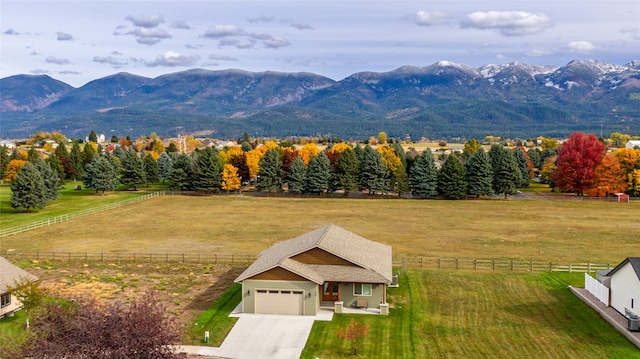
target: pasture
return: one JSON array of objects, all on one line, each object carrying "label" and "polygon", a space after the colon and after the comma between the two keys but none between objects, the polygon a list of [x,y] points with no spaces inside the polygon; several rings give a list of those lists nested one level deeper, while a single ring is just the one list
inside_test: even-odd
[{"label": "pasture", "polygon": [[[470,200],[464,201],[373,199],[321,199],[263,198],[237,195],[201,197],[173,196],[167,195],[139,203],[0,239],[0,251],[25,252],[103,252],[241,254],[256,255],[276,242],[295,237],[329,223],[333,223],[369,239],[391,245],[395,258],[407,257],[501,259],[609,263],[616,264],[629,255],[636,255],[640,236],[640,202],[622,203],[591,201],[543,200]],[[24,223],[30,214],[18,213],[2,213],[3,218],[21,217]]]}]

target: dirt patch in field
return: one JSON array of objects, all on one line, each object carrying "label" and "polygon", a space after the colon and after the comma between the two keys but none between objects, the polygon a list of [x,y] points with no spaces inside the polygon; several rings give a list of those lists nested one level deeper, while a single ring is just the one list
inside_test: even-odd
[{"label": "dirt patch in field", "polygon": [[154,263],[80,263],[56,261],[31,261],[20,263],[20,266],[41,279],[43,288],[53,295],[71,299],[89,295],[103,301],[118,300],[127,301],[149,291],[153,291],[157,299],[165,303],[169,312],[176,316],[183,325],[190,323],[197,315],[211,306],[213,302],[233,284],[233,280],[241,273],[244,268],[225,265]]}]

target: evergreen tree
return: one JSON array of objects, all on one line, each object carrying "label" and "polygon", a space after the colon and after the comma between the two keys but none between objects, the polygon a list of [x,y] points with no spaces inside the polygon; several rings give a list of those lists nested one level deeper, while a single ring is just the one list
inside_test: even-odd
[{"label": "evergreen tree", "polygon": [[47,203],[46,196],[46,190],[44,182],[40,173],[34,164],[28,161],[22,168],[17,176],[16,180],[12,182],[10,187],[12,191],[11,202],[11,207],[15,209],[22,209],[29,211],[32,209],[37,208],[41,209],[45,207]]},{"label": "evergreen tree", "polygon": [[494,163],[493,180],[493,191],[497,194],[504,194],[506,200],[510,194],[511,195],[516,194],[516,187],[520,180],[520,172],[512,152],[499,146],[497,150],[495,150],[491,158]]},{"label": "evergreen tree", "polygon": [[88,137],[89,142],[97,143],[98,141],[98,139],[96,134],[94,130],[91,130],[91,131]]},{"label": "evergreen tree", "polygon": [[223,165],[216,152],[211,148],[205,148],[204,150],[200,151],[195,161],[194,178],[194,188],[199,191],[213,192],[221,190],[222,176]]},{"label": "evergreen tree", "polygon": [[77,142],[74,142],[72,149],[69,155],[69,164],[73,171],[72,176],[75,182],[77,179],[82,177],[84,169],[83,158],[82,153]]},{"label": "evergreen tree", "polygon": [[247,152],[252,150],[253,148],[249,142],[247,141],[243,141],[241,144],[241,149],[243,152]]},{"label": "evergreen tree", "polygon": [[516,148],[513,154],[517,164],[520,173],[519,180],[517,186],[520,187],[528,187],[530,183],[530,179],[529,174],[530,174],[529,167],[529,163],[527,159],[523,150],[519,148]]},{"label": "evergreen tree", "polygon": [[54,153],[59,159],[64,171],[64,176],[61,176],[61,179],[70,179],[74,178],[74,170],[69,160],[70,155],[64,143],[59,141],[57,148],[55,149]]},{"label": "evergreen tree", "polygon": [[360,165],[355,151],[350,148],[346,148],[339,156],[335,164],[335,168],[333,174],[334,180],[330,181],[333,185],[332,190],[343,189],[346,193],[358,190],[358,178]]},{"label": "evergreen tree", "polygon": [[165,152],[163,152],[158,159],[157,163],[158,167],[158,174],[160,179],[162,179],[162,183],[164,184],[165,182],[169,177],[170,172],[172,168],[173,162],[173,161],[169,155]]},{"label": "evergreen tree", "polygon": [[289,172],[287,178],[288,187],[288,191],[292,193],[300,193],[304,192],[305,188],[306,180],[306,173],[307,169],[303,161],[300,156],[296,156],[289,169]]},{"label": "evergreen tree", "polygon": [[10,161],[8,152],[9,152],[7,147],[5,146],[0,146],[0,183],[1,183],[8,164]]},{"label": "evergreen tree", "polygon": [[427,148],[423,151],[421,155],[416,157],[411,168],[410,173],[411,174],[410,181],[413,195],[423,198],[428,198],[437,196],[438,172],[437,168],[435,164],[435,160],[431,150]]},{"label": "evergreen tree", "polygon": [[57,155],[53,153],[45,160],[53,170],[57,172],[59,181],[59,186],[63,186],[64,184],[65,173],[64,168],[60,160]]},{"label": "evergreen tree", "polygon": [[121,164],[122,166],[120,174],[120,182],[128,189],[133,188],[133,190],[137,190],[137,186],[146,184],[146,175],[144,162],[131,147],[130,150],[126,152]]},{"label": "evergreen tree", "polygon": [[478,197],[481,196],[491,196],[493,193],[493,170],[489,156],[482,147],[473,154],[471,156],[465,165],[465,169],[468,186],[467,187],[467,194]]},{"label": "evergreen tree", "polygon": [[374,194],[378,192],[383,193],[387,192],[389,188],[387,174],[387,168],[379,152],[371,148],[368,144],[363,151],[360,172],[360,179],[359,184],[361,189],[368,190],[370,194]]},{"label": "evergreen tree", "polygon": [[32,163],[35,164],[41,158],[39,153],[36,149],[35,146],[31,146],[30,150],[28,152],[27,161]]},{"label": "evergreen tree", "polygon": [[452,154],[447,157],[447,158],[439,172],[438,177],[438,192],[448,199],[462,199],[466,198],[467,186],[464,167],[456,155]]},{"label": "evergreen tree", "polygon": [[159,173],[159,169],[158,162],[150,154],[144,157],[145,172],[146,176],[147,184],[148,187],[148,183],[155,183],[160,180]]},{"label": "evergreen tree", "polygon": [[189,155],[183,154],[177,154],[175,158],[172,159],[173,163],[172,168],[169,174],[169,188],[173,190],[187,191],[193,189],[193,160]]},{"label": "evergreen tree", "polygon": [[85,187],[97,191],[95,192],[102,191],[102,195],[104,195],[105,191],[113,191],[117,189],[119,184],[116,169],[111,161],[105,156],[95,156],[93,161],[86,165],[85,168],[83,182]]},{"label": "evergreen tree", "polygon": [[85,165],[89,163],[93,160],[95,154],[97,153],[92,144],[93,143],[85,143],[82,154],[82,157],[83,165]]},{"label": "evergreen tree", "polygon": [[321,152],[321,153],[311,158],[308,166],[306,178],[306,191],[310,193],[322,193],[329,189],[329,180],[331,176],[331,168],[330,161],[325,152]]},{"label": "evergreen tree", "polygon": [[23,160],[20,155],[18,148],[16,146],[11,153],[10,158],[9,156],[10,161],[15,160]]},{"label": "evergreen tree", "polygon": [[406,171],[404,165],[400,165],[391,175],[392,183],[390,183],[390,190],[399,194],[400,195],[406,193],[410,191],[408,180],[408,176]]},{"label": "evergreen tree", "polygon": [[267,151],[259,163],[259,168],[256,186],[258,191],[281,191],[283,182],[284,172],[282,168],[282,160],[281,162],[279,151],[274,148]]},{"label": "evergreen tree", "polygon": [[178,148],[177,148],[175,143],[173,142],[171,142],[168,147],[167,146],[166,152],[172,153],[176,153],[178,152]]},{"label": "evergreen tree", "polygon": [[60,184],[60,180],[58,172],[53,169],[50,164],[39,158],[35,164],[42,178],[43,182],[45,186],[45,199],[47,202],[58,199],[59,194]]},{"label": "evergreen tree", "polygon": [[528,149],[527,152],[531,160],[534,167],[540,169],[542,165],[542,163],[541,152],[537,149]]}]

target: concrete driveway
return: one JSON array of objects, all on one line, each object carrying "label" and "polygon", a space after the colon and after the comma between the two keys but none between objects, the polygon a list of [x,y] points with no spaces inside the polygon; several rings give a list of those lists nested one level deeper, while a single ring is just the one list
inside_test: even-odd
[{"label": "concrete driveway", "polygon": [[178,351],[193,354],[239,359],[250,358],[258,358],[295,359],[299,358],[308,338],[314,320],[331,320],[333,312],[322,312],[316,316],[305,316],[262,314],[231,314],[240,318],[219,348],[209,347],[194,347],[184,346]]}]

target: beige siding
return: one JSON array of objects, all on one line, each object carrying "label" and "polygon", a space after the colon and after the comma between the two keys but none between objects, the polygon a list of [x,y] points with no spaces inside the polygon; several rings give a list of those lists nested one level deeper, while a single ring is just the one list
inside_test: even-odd
[{"label": "beige siding", "polygon": [[4,316],[8,313],[13,312],[19,310],[22,306],[17,297],[11,295],[11,303],[8,305],[4,307],[0,308],[0,317]]},{"label": "beige siding", "polygon": [[272,289],[281,290],[302,290],[304,298],[303,301],[303,315],[316,315],[319,308],[320,301],[318,285],[309,281],[295,281],[273,280],[256,280],[250,279],[242,282],[242,307],[244,313],[256,313],[256,290]]},{"label": "beige siding", "polygon": [[354,295],[354,283],[341,283],[340,286],[341,301],[344,303],[344,307],[354,307],[357,299],[366,299],[368,302],[368,308],[378,308],[383,301],[386,285],[382,284],[372,284],[372,296],[358,296]]},{"label": "beige siding", "polygon": [[308,280],[296,274],[284,269],[280,267],[277,267],[270,270],[261,273],[254,276],[248,279],[255,280],[279,280],[300,281],[306,281]]}]

